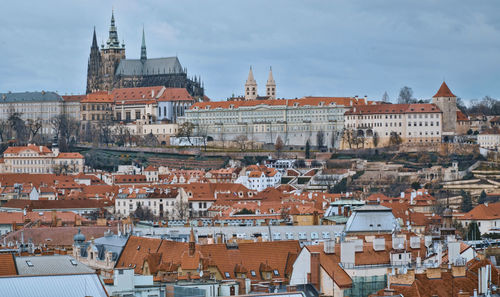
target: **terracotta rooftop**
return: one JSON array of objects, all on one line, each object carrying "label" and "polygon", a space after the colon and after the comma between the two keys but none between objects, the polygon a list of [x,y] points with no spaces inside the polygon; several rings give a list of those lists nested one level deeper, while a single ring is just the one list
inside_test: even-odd
[{"label": "terracotta rooftop", "polygon": [[394,114],[417,113],[441,113],[441,110],[434,104],[423,103],[421,104],[387,104],[371,105],[357,106],[353,107],[344,114],[348,115],[379,114]]},{"label": "terracotta rooftop", "polygon": [[10,253],[0,253],[0,276],[6,276],[17,275],[17,270],[14,255]]},{"label": "terracotta rooftop", "polygon": [[433,98],[438,97],[456,97],[451,91],[448,87],[446,83],[444,82],[443,82],[438,91],[433,97]]}]

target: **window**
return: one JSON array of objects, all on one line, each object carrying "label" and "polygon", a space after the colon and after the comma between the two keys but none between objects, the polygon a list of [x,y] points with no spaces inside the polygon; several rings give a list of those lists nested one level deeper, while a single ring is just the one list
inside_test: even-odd
[{"label": "window", "polygon": [[32,264],[31,260],[27,260],[26,263],[28,266],[29,267],[34,267],[33,262]]},{"label": "window", "polygon": [[74,266],[77,266],[78,264],[75,259],[70,259],[70,263]]},{"label": "window", "polygon": [[256,277],[256,272],[253,270],[251,270],[251,275],[252,277]]},{"label": "window", "polygon": [[119,271],[120,276],[121,275],[123,275],[123,270],[121,268]]},{"label": "window", "polygon": [[273,269],[273,273],[275,276],[279,276],[279,271],[275,269],[274,271]]},{"label": "window", "polygon": [[225,276],[226,278],[230,278],[230,276],[229,272],[225,272]]}]

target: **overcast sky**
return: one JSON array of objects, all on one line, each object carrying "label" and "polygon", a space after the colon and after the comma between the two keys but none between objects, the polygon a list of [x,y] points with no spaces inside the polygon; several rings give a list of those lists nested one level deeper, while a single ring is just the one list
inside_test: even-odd
[{"label": "overcast sky", "polygon": [[200,75],[205,83],[207,95],[214,100],[222,100],[233,94],[241,96],[250,64],[258,83],[260,94],[264,94],[269,66],[273,67],[278,97],[293,98],[309,95],[322,96],[367,96],[372,99],[380,99],[385,90],[394,101],[402,85],[411,87],[416,98],[430,98],[437,90],[444,78],[455,95],[467,99],[480,98],[487,95],[500,99],[500,1],[421,0],[417,1],[354,1],[268,1],[196,1],[92,0],[24,1],[0,1],[0,92],[47,90],[77,94],[85,92],[87,64],[93,28],[95,25],[99,44],[107,39],[111,12],[114,7],[119,39],[125,41],[127,58],[139,58],[142,26],[145,26],[148,57],[178,56],[189,75]]}]

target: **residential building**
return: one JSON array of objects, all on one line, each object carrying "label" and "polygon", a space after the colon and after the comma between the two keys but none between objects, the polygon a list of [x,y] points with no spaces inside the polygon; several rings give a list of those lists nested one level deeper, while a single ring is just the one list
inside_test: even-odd
[{"label": "residential building", "polygon": [[274,187],[280,184],[282,175],[280,171],[274,168],[269,168],[264,165],[259,166],[257,165],[252,165],[245,168],[245,172],[236,179],[235,183],[239,183],[250,189],[254,190],[261,191],[269,187]]},{"label": "residential building", "polygon": [[84,166],[84,157],[79,153],[60,153],[57,147],[53,147],[52,150],[44,146],[38,146],[34,144],[29,144],[25,146],[9,147],[3,152],[4,172],[1,173],[52,173],[56,172],[75,173],[79,173],[83,172]]},{"label": "residential building", "polygon": [[91,133],[97,129],[106,121],[110,121],[113,120],[113,109],[114,107],[112,95],[107,92],[101,91],[102,92],[97,92],[86,95],[80,102],[81,106],[80,112],[81,116],[81,128],[84,133]]},{"label": "residential building", "polygon": [[470,211],[462,216],[457,218],[458,221],[461,222],[466,229],[471,222],[476,222],[481,233],[481,234],[485,234],[489,233],[494,229],[498,229],[500,226],[500,201],[495,203],[490,203],[480,204],[475,207]]},{"label": "residential building", "polygon": [[147,188],[130,188],[121,189],[115,200],[115,214],[120,217],[127,217],[135,211],[139,206],[150,209],[154,216],[165,218],[183,218],[188,215],[187,203],[188,197],[183,188],[169,187]]},{"label": "residential building", "polygon": [[207,102],[197,102],[185,112],[185,116],[179,119],[179,123],[189,122],[195,125],[194,134],[206,135],[208,140],[221,141],[234,141],[238,136],[245,135],[250,143],[267,143],[274,144],[279,136],[286,146],[299,146],[303,148],[308,140],[311,146],[317,146],[318,133],[323,134],[321,146],[338,147],[341,133],[344,127],[344,113],[352,106],[372,104],[364,99],[359,99],[351,97],[305,97],[300,99],[280,99],[233,101]]},{"label": "residential building", "polygon": [[477,137],[477,142],[481,148],[487,149],[490,150],[497,151],[499,146],[500,146],[500,129],[496,128],[492,128],[490,129],[486,129],[479,133]]}]

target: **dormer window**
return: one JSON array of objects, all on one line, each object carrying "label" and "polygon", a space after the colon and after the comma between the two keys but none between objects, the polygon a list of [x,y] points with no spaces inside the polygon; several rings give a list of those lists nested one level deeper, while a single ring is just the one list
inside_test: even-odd
[{"label": "dormer window", "polygon": [[279,276],[279,271],[275,269],[276,270],[273,270],[274,277],[275,276]]},{"label": "dormer window", "polygon": [[230,276],[229,272],[225,272],[225,276],[226,278],[230,278]]}]

